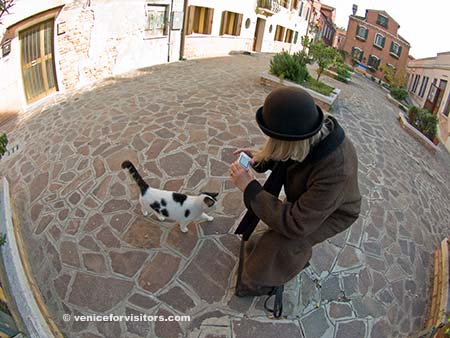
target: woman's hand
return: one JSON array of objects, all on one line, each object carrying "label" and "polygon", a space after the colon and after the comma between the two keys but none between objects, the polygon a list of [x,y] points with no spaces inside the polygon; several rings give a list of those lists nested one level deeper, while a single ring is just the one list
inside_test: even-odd
[{"label": "woman's hand", "polygon": [[247,186],[254,178],[253,174],[249,171],[247,171],[243,168],[241,167],[237,161],[236,161],[231,164],[230,171],[229,171],[231,179],[234,185],[242,192],[244,192]]}]

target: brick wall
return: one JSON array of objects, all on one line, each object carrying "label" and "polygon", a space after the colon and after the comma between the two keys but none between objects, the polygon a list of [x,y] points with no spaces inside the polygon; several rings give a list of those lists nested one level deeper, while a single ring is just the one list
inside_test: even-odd
[{"label": "brick wall", "polygon": [[[77,87],[80,81],[80,77],[85,76],[93,80],[101,77],[101,74],[96,74],[96,70],[92,69],[85,74],[80,74],[80,70],[79,63],[88,59],[88,53],[90,45],[91,35],[92,28],[94,24],[94,12],[88,8],[84,9],[75,3],[65,7],[57,18],[56,25],[60,22],[65,22],[66,26],[66,32],[56,37],[56,41],[55,50],[57,51],[58,65],[60,70],[59,74],[61,77],[59,81],[65,89],[71,89]],[[104,73],[105,71],[99,72]]]},{"label": "brick wall", "polygon": [[[408,59],[409,49],[409,45],[408,45],[397,37],[385,31],[380,29],[378,25],[373,25],[369,23],[350,17],[347,29],[346,37],[343,48],[350,56],[348,57],[347,62],[351,62],[351,53],[353,47],[357,47],[364,51],[362,63],[367,65],[369,56],[372,54],[381,59],[380,65],[392,64],[397,69],[405,69]],[[399,59],[390,54],[390,48],[392,40],[403,47]],[[368,35],[365,41],[356,38],[357,25],[361,25],[368,28]],[[384,48],[381,50],[373,45],[376,33],[380,33],[386,38]],[[379,70],[372,75],[383,80],[384,74]]]}]

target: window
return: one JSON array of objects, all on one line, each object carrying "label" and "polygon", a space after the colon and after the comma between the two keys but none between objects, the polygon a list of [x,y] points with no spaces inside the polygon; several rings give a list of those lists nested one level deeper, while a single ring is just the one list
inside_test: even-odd
[{"label": "window", "polygon": [[366,27],[358,25],[357,27],[356,34],[356,38],[360,39],[365,41],[367,39],[368,33],[368,29]]},{"label": "window", "polygon": [[211,34],[214,9],[210,8],[194,6],[189,6],[187,31],[186,34],[189,35],[193,33],[204,34]]},{"label": "window", "polygon": [[388,19],[387,17],[380,14],[378,14],[377,20],[377,24],[382,26],[386,28],[388,27]]},{"label": "window", "polygon": [[429,78],[424,76],[422,79],[421,87],[420,88],[419,93],[418,95],[423,98],[424,94],[425,93]]},{"label": "window", "polygon": [[296,31],[294,35],[294,40],[293,42],[295,45],[298,41],[298,32]]},{"label": "window", "polygon": [[385,44],[385,37],[382,35],[376,32],[374,42],[374,46],[380,48],[378,49],[383,49],[383,48]]},{"label": "window", "polygon": [[418,86],[418,84],[420,80],[420,75],[417,74],[414,82],[413,88],[412,92],[413,91],[415,94]]},{"label": "window", "polygon": [[353,59],[357,59],[357,60],[361,61],[363,56],[363,52],[360,48],[356,47],[352,47],[352,51],[351,54],[353,58]]},{"label": "window", "polygon": [[398,58],[400,57],[402,48],[400,45],[394,42],[391,42],[390,50],[390,54],[395,57]]},{"label": "window", "polygon": [[305,18],[306,21],[309,21],[310,8],[308,6]]},{"label": "window", "polygon": [[291,10],[295,10],[297,9],[299,4],[299,0],[292,0],[291,5]]},{"label": "window", "polygon": [[300,18],[302,16],[303,8],[304,5],[303,0],[300,4],[299,14]]},{"label": "window", "polygon": [[274,40],[276,41],[280,41],[282,42],[283,40],[285,29],[286,28],[278,25],[277,24]]},{"label": "window", "polygon": [[147,21],[146,32],[151,36],[162,36],[168,34],[167,15],[167,6],[163,5],[157,5],[147,4],[146,11]]},{"label": "window", "polygon": [[378,69],[381,60],[378,57],[374,55],[370,55],[368,61],[368,66],[374,68],[374,69]]},{"label": "window", "polygon": [[289,0],[280,0],[279,3],[280,1],[280,6],[287,8],[288,8],[288,4]]},{"label": "window", "polygon": [[241,31],[243,16],[242,14],[226,11],[225,10],[222,14],[222,20],[221,24],[220,35],[230,35],[239,36]]},{"label": "window", "polygon": [[293,30],[287,29],[285,39],[284,41],[288,43],[292,43],[294,32]]}]

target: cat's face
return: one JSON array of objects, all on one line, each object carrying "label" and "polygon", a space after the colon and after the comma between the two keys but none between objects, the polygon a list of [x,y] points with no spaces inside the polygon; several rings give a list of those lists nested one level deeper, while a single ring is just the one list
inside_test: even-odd
[{"label": "cat's face", "polygon": [[218,195],[218,193],[216,193],[202,192],[200,196],[204,197],[203,198],[203,205],[204,209],[211,209],[215,207],[216,205],[217,200],[216,198]]}]

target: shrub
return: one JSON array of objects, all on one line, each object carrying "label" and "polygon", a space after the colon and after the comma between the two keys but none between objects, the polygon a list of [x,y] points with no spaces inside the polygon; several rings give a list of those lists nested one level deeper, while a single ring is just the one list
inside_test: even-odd
[{"label": "shrub", "polygon": [[399,101],[403,101],[408,96],[408,92],[406,89],[402,88],[391,87],[390,92],[393,98],[394,98]]},{"label": "shrub", "polygon": [[415,106],[411,106],[408,111],[408,119],[411,125],[412,125],[422,133],[429,139],[433,141],[437,134],[437,127],[438,119],[435,115],[431,113],[426,109],[422,109]]},{"label": "shrub", "polygon": [[348,83],[349,81],[350,80],[346,77],[340,76],[342,75],[337,75],[336,77],[335,75],[335,79],[339,81],[344,83]]},{"label": "shrub", "polygon": [[299,83],[308,80],[309,76],[306,66],[300,64],[293,56],[286,52],[281,52],[273,57],[270,62],[270,73],[271,73],[281,78],[283,78]]},{"label": "shrub", "polygon": [[0,134],[0,159],[6,151],[6,147],[8,143],[8,140],[6,134],[2,134],[1,136]]},{"label": "shrub", "polygon": [[293,58],[301,65],[306,67],[307,64],[311,64],[313,61],[312,57],[311,57],[303,50],[293,54]]},{"label": "shrub", "polygon": [[337,64],[336,66],[336,70],[339,77],[346,78],[350,78],[351,76],[351,74],[345,66],[346,65],[341,64]]}]

